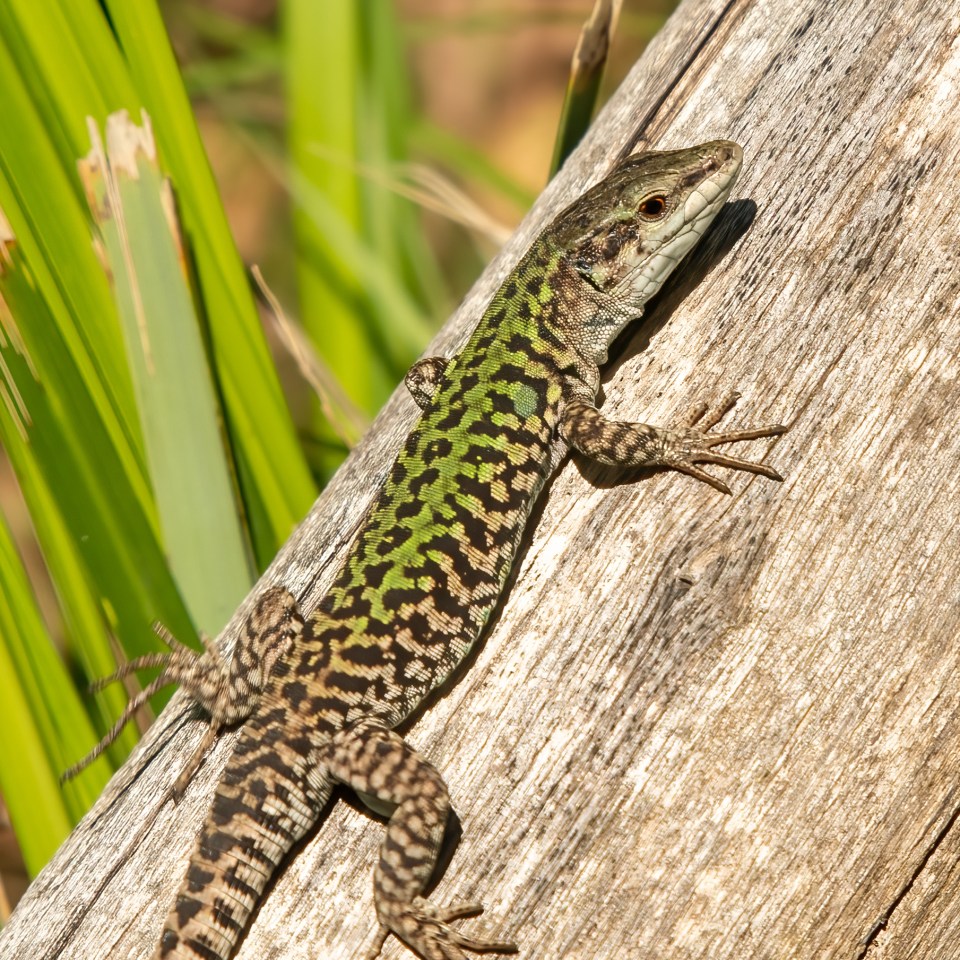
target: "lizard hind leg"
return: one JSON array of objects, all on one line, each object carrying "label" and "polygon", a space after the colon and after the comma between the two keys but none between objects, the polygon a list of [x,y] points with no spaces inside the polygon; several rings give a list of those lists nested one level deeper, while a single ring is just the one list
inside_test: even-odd
[{"label": "lizard hind leg", "polygon": [[374,875],[375,904],[382,932],[365,960],[375,959],[389,933],[393,933],[426,960],[468,960],[464,951],[514,953],[518,948],[511,942],[468,936],[449,924],[454,920],[482,912],[480,904],[459,901],[443,909],[421,896],[434,871],[450,808],[449,793],[439,772],[393,731],[371,721],[341,730],[333,736],[322,759],[331,777],[384,803],[394,805]]},{"label": "lizard hind leg", "polygon": [[95,682],[92,689],[96,691],[141,669],[161,666],[161,672],[130,701],[114,725],[88,754],[61,774],[61,783],[75,776],[106,750],[117,738],[125,725],[139,708],[163,686],[178,683],[210,717],[210,726],[201,743],[179,775],[172,791],[173,798],[178,800],[222,727],[236,724],[246,719],[254,710],[276,660],[290,649],[303,632],[304,624],[295,600],[286,589],[274,586],[259,595],[229,659],[222,656],[216,641],[201,635],[204,651],[202,655],[176,639],[160,624],[154,626],[155,631],[171,652],[147,654],[123,664],[113,673]]}]

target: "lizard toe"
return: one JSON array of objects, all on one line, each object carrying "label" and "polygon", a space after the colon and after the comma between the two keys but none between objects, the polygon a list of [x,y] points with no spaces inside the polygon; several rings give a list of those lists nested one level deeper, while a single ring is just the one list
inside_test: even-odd
[{"label": "lizard toe", "polygon": [[409,946],[426,960],[468,960],[465,951],[480,953],[517,953],[517,947],[514,943],[485,937],[469,936],[450,925],[449,921],[482,913],[482,905],[470,902],[456,902],[447,907],[439,907],[422,897],[418,897],[399,914],[391,925],[393,932]]}]

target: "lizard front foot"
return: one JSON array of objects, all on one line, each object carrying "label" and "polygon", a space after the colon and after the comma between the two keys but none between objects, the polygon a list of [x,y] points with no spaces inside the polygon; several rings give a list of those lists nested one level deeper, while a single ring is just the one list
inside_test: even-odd
[{"label": "lizard front foot", "polygon": [[416,897],[410,904],[380,910],[381,934],[373,949],[367,954],[365,960],[376,960],[389,933],[393,933],[426,960],[468,960],[465,950],[478,952],[516,953],[518,949],[515,943],[488,938],[468,936],[450,925],[450,921],[480,914],[483,909],[481,904],[473,902],[456,902],[443,909],[422,897]]},{"label": "lizard front foot", "polygon": [[753,473],[781,482],[783,478],[777,471],[765,464],[726,454],[714,452],[713,448],[723,444],[782,435],[789,429],[786,425],[778,424],[745,430],[716,433],[710,432],[736,404],[741,394],[733,392],[723,401],[714,413],[708,415],[708,404],[698,404],[691,412],[687,427],[673,431],[663,430],[660,439],[662,446],[657,457],[657,464],[684,472],[707,483],[722,492],[729,494],[731,489],[722,481],[699,468],[696,464],[709,463]]},{"label": "lizard front foot", "polygon": [[641,467],[664,467],[684,472],[729,495],[730,489],[724,482],[701,469],[697,464],[714,464],[761,475],[776,480],[783,479],[774,469],[764,464],[717,452],[713,448],[722,444],[746,440],[777,436],[789,429],[780,424],[753,429],[713,434],[711,430],[735,404],[739,394],[732,394],[721,404],[716,413],[707,416],[707,405],[700,405],[695,408],[686,426],[677,428],[662,428],[642,423],[631,423],[607,420],[593,404],[581,399],[575,399],[568,403],[563,413],[562,433],[572,446],[590,458],[604,464]]}]

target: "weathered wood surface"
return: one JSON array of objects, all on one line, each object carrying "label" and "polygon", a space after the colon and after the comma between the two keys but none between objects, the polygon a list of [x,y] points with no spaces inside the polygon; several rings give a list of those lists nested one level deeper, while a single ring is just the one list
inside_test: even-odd
[{"label": "weathered wood surface", "polygon": [[[408,735],[447,776],[464,833],[434,896],[482,899],[488,927],[518,939],[524,957],[540,960],[608,958],[955,958],[960,940],[960,789],[960,525],[956,522],[960,452],[960,276],[957,270],[960,71],[960,10],[946,2],[686,0],[607,109],[592,134],[440,337],[440,350],[460,342],[495,285],[546,219],[636,142],[665,148],[723,136],[742,143],[748,160],[735,195],[754,202],[735,204],[701,254],[622,347],[606,386],[607,409],[626,419],[675,420],[693,399],[743,391],[733,423],[792,422],[792,431],[776,443],[753,445],[787,476],[783,484],[734,475],[730,499],[680,475],[633,476],[570,461],[552,487],[529,537],[515,585],[471,670],[412,726]],[[148,957],[184,869],[186,856],[232,741],[225,737],[179,808],[157,805],[200,728],[183,722],[179,698],[31,889],[0,938],[2,959]],[[239,958],[354,958],[368,946],[374,929],[370,873],[383,828],[355,805],[339,802],[280,877],[238,953]],[[398,395],[269,572],[313,602],[328,582],[415,409]],[[390,941],[385,957],[410,956]]]}]

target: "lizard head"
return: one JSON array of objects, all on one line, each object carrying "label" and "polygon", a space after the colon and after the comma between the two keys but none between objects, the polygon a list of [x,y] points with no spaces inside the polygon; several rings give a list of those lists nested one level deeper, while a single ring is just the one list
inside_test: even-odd
[{"label": "lizard head", "polygon": [[556,223],[555,239],[565,260],[580,277],[598,291],[615,297],[615,306],[636,317],[676,265],[698,241],[726,201],[742,165],[742,148],[730,141],[720,140],[674,151],[648,152],[629,157],[561,214]]}]

